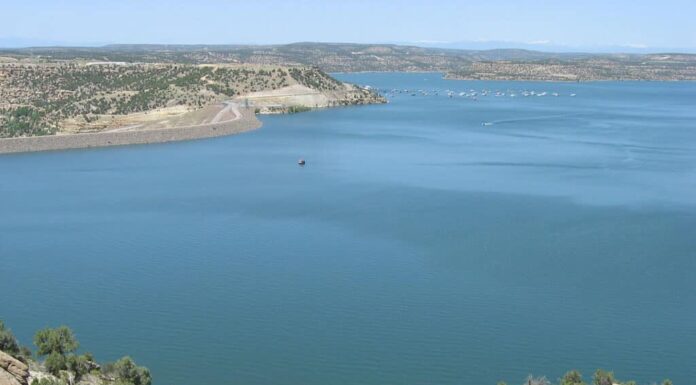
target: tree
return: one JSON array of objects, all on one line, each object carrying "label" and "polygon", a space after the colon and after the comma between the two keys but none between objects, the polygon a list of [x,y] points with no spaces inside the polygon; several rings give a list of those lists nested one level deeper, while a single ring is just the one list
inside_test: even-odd
[{"label": "tree", "polygon": [[76,351],[79,346],[79,344],[72,331],[66,326],[62,326],[54,329],[49,328],[43,329],[37,332],[34,338],[34,343],[38,348],[37,354],[40,356],[49,355],[53,353],[57,353],[63,357],[68,353]]},{"label": "tree", "polygon": [[32,354],[30,350],[27,347],[19,345],[18,341],[10,329],[5,326],[4,322],[0,319],[0,350],[12,356],[25,363],[31,358]]},{"label": "tree", "polygon": [[146,367],[138,366],[130,357],[125,356],[113,364],[107,366],[105,369],[116,377],[118,385],[151,385],[152,381],[150,371]]},{"label": "tree", "polygon": [[47,356],[45,363],[46,368],[51,374],[58,375],[60,371],[68,369],[68,363],[70,358],[72,364],[77,365],[72,353],[69,358],[66,355],[75,351],[80,346],[72,331],[67,326],[63,326],[53,329],[49,328],[43,329],[36,333],[34,339],[34,343],[38,348],[38,356]]},{"label": "tree", "polygon": [[593,379],[593,385],[613,385],[615,382],[615,380],[613,372],[606,371],[602,369],[597,369],[594,374]]},{"label": "tree", "polygon": [[672,381],[668,379],[665,379],[662,384],[663,385],[672,385]]},{"label": "tree", "polygon": [[571,370],[565,374],[561,380],[560,385],[584,385],[581,374],[579,371],[575,370]]},{"label": "tree", "polygon": [[16,338],[13,334],[10,329],[6,328],[4,322],[0,319],[0,350],[10,355],[14,356],[20,354],[20,348],[18,342]]}]

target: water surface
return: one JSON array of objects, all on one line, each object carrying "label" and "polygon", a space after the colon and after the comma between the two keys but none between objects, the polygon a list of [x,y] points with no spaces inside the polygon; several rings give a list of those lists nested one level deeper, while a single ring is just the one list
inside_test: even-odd
[{"label": "water surface", "polygon": [[[339,74],[342,79],[385,89],[425,90],[429,96],[396,93],[387,105],[337,109],[265,118],[262,130],[236,136],[182,143],[0,156],[0,315],[26,344],[37,328],[67,324],[75,330],[83,346],[104,361],[130,354],[153,371],[156,383],[177,385],[227,383],[252,385],[347,384],[493,384],[500,380],[518,384],[530,372],[555,379],[573,367],[588,374],[598,367],[612,369],[622,378],[648,383],[668,377],[685,385],[696,376],[696,166],[696,85],[692,83],[529,83],[445,81],[437,74]],[[476,101],[458,95],[472,89],[492,91]],[[548,93],[543,97],[521,97],[523,90]],[[308,159],[306,168],[296,166],[298,157]]]}]

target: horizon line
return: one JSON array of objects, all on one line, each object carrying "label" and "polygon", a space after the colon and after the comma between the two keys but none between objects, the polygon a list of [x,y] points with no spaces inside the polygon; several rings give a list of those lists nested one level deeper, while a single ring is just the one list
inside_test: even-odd
[{"label": "horizon line", "polygon": [[[553,43],[545,44],[536,44],[520,42],[486,41],[438,42],[419,41],[415,42],[386,42],[364,43],[345,41],[311,41],[307,40],[284,43],[150,43],[105,42],[95,43],[72,43],[52,42],[48,44],[26,45],[0,45],[0,51],[61,48],[66,49],[95,48],[106,48],[114,46],[145,46],[214,47],[261,47],[284,46],[302,44],[349,45],[370,46],[394,46],[455,51],[484,51],[517,50],[553,54],[595,54],[599,55],[618,54],[638,55],[661,54],[671,54],[696,55],[696,49],[682,48],[637,47],[626,45],[615,45],[597,46],[596,50]],[[485,44],[500,45],[495,47],[482,48],[464,47],[468,44]],[[0,36],[0,41],[14,39]],[[17,38],[17,40],[41,40],[39,39],[31,39]],[[510,46],[501,45],[508,42]],[[617,48],[617,50],[608,50],[612,48]],[[552,48],[561,48],[556,51]],[[626,51],[619,50],[624,47]],[[551,49],[543,49],[545,46]]]}]

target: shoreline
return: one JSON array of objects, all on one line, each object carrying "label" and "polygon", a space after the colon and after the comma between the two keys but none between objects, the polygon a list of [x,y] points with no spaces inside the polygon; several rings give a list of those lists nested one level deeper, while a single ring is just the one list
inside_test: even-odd
[{"label": "shoreline", "polygon": [[577,80],[545,79],[541,78],[537,79],[522,79],[513,77],[498,79],[489,78],[485,79],[480,79],[468,77],[450,77],[448,72],[443,70],[425,71],[387,71],[369,70],[367,71],[355,71],[347,72],[343,71],[333,72],[326,72],[333,76],[338,75],[365,74],[387,74],[391,73],[406,74],[440,74],[444,80],[493,82],[497,81],[502,82],[528,82],[551,83],[591,83],[614,82],[639,82],[658,83],[662,82],[666,83],[683,82],[696,82],[696,78],[678,79],[674,78],[666,79],[649,79],[627,78],[614,79],[604,78]]},{"label": "shoreline", "polygon": [[41,136],[13,138],[0,138],[0,155],[7,154],[64,150],[131,145],[150,144],[192,140],[232,135],[254,130],[261,127],[262,123],[256,116],[253,108],[239,108],[240,115],[238,119],[201,125],[166,128],[136,131],[86,133],[76,134]]}]

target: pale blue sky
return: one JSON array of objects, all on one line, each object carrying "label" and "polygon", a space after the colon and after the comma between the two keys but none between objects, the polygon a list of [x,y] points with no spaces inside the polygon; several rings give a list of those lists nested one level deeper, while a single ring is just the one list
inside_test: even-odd
[{"label": "pale blue sky", "polygon": [[241,1],[207,0],[190,1],[134,0],[105,1],[91,0],[0,0],[0,41],[50,42],[68,44],[134,43],[198,43],[215,44],[282,43],[302,41],[435,43],[468,42],[474,45],[483,41],[498,41],[530,44],[541,47],[576,47],[585,48],[615,46],[632,47],[696,49],[696,0],[632,0],[545,1],[539,0],[415,1],[351,0],[338,1],[294,0]]}]

